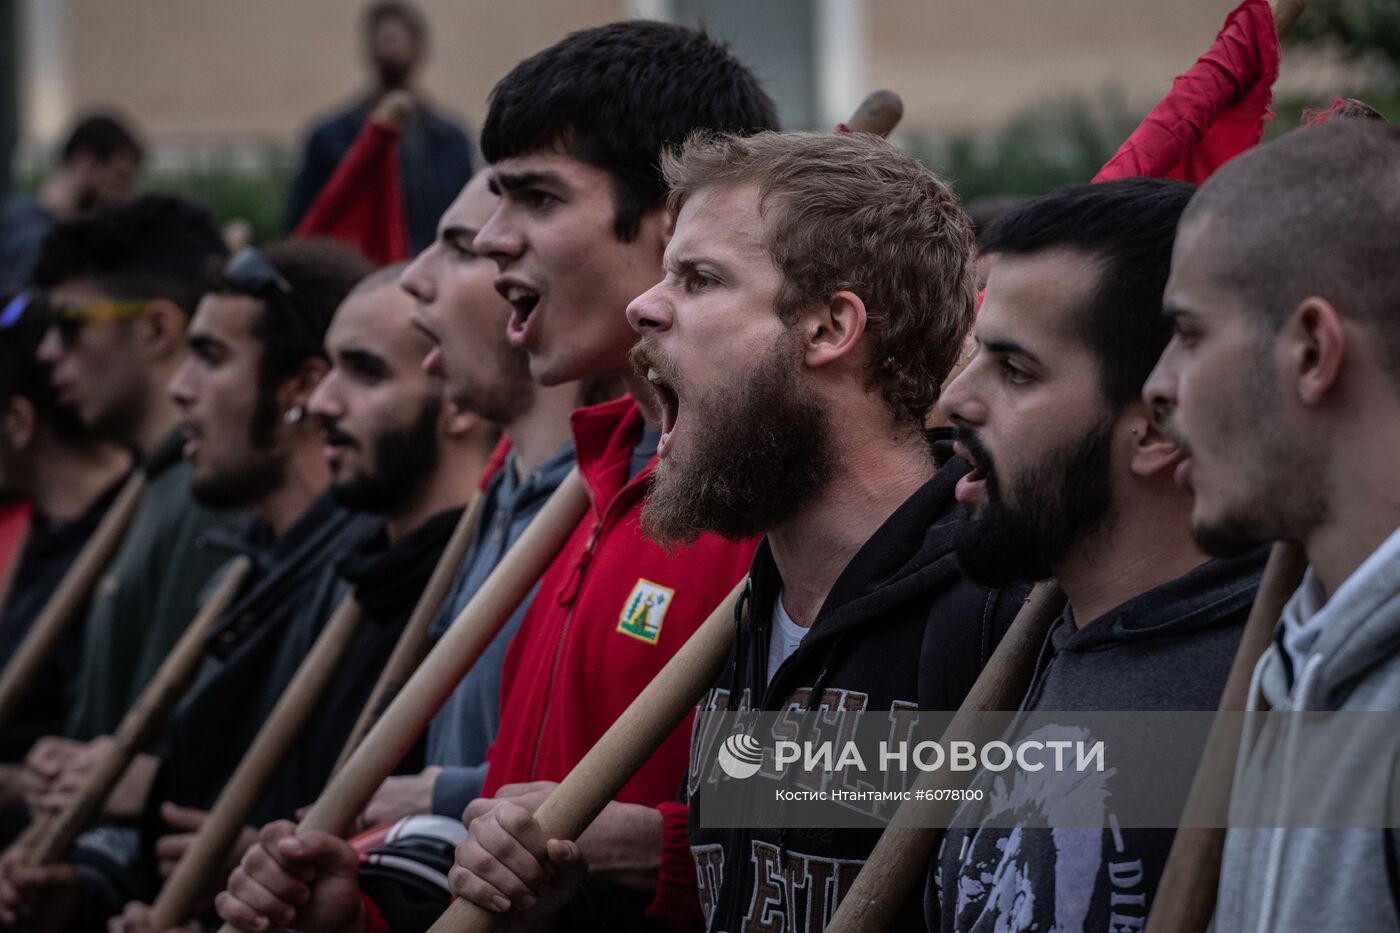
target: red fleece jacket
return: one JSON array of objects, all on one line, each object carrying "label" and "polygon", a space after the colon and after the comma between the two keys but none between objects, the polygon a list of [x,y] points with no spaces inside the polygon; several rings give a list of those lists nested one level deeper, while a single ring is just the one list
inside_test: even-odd
[{"label": "red fleece jacket", "polygon": [[[655,458],[636,478],[627,479],[633,451],[643,432],[643,418],[631,397],[574,412],[572,419],[578,465],[593,505],[543,577],[539,593],[508,650],[502,673],[500,729],[490,750],[484,796],[491,796],[504,784],[538,780],[561,781],[748,570],[758,541],[736,543],[705,534],[694,545],[668,553],[642,534],[638,519]],[[686,719],[616,796],[621,802],[685,809],[676,801],[687,763],[692,716]],[[676,927],[699,915],[693,868],[679,867],[660,882],[668,897],[658,897],[657,919]]]}]

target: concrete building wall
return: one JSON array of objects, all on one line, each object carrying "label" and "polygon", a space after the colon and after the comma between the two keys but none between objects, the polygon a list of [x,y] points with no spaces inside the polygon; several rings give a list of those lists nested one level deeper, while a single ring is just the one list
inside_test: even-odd
[{"label": "concrete building wall", "polygon": [[[25,90],[23,126],[27,138],[50,141],[83,108],[111,102],[131,114],[155,141],[193,142],[249,138],[291,142],[311,118],[352,98],[367,87],[359,31],[363,3],[333,0],[26,0],[26,19],[55,21],[60,47],[30,48],[23,69],[31,81]],[[516,62],[573,30],[617,19],[627,12],[624,0],[418,0],[432,24],[432,48],[423,76],[427,93],[444,109],[479,124],[491,86]]]},{"label": "concrete building wall", "polygon": [[[1133,104],[1148,104],[1207,46],[1231,6],[1231,0],[838,0],[786,0],[744,18],[744,3],[730,0],[419,0],[432,24],[433,45],[423,84],[439,105],[479,126],[491,85],[516,62],[570,31],[631,15],[710,19],[759,70],[772,77],[779,97],[794,79],[816,83],[779,101],[790,121],[797,113],[824,126],[862,88],[893,87],[906,101],[905,129],[914,132],[989,129],[1029,104],[1050,96],[1118,88]],[[213,147],[240,142],[291,146],[310,119],[350,99],[366,86],[358,31],[361,0],[22,0],[22,136],[31,146],[53,143],[77,110],[110,102],[131,114],[159,147]],[[774,10],[794,9],[791,34],[810,36],[815,69],[796,59],[788,43],[775,41]]]}]

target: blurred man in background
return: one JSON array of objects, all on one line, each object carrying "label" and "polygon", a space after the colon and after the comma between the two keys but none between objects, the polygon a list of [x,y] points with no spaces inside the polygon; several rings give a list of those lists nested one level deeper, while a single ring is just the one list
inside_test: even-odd
[{"label": "blurred man in background", "polygon": [[125,538],[92,596],[74,705],[65,732],[70,739],[42,740],[30,755],[31,796],[40,795],[88,739],[111,732],[194,615],[203,584],[227,557],[205,547],[204,532],[223,519],[192,496],[190,466],[181,462],[180,414],[165,388],[187,357],[186,321],[205,291],[207,263],[223,258],[224,246],[206,208],[174,196],[150,195],[58,224],[46,239],[35,272],[35,283],[50,290],[55,316],[37,351],[49,366],[57,403],[73,409],[86,427],[134,451],[147,475],[143,499]]},{"label": "blurred man in background", "polygon": [[[0,491],[22,497],[34,506],[34,514],[8,598],[0,611],[0,662],[7,665],[115,497],[133,461],[127,451],[88,432],[72,412],[57,405],[47,370],[34,352],[48,327],[47,307],[37,295],[0,296]],[[72,626],[35,680],[26,698],[0,733],[0,838],[11,839],[27,816],[20,805],[22,760],[35,739],[62,730],[73,697],[82,636],[81,626]]]},{"label": "blurred man in background", "polygon": [[44,236],[55,222],[87,213],[104,204],[123,199],[131,193],[144,157],[143,148],[131,129],[114,115],[97,113],[81,119],[72,130],[62,148],[57,169],[44,181],[35,195],[14,197],[0,213],[0,288],[16,289],[28,283]]},{"label": "blurred man in background", "polygon": [[427,54],[428,24],[416,6],[392,0],[371,4],[364,15],[363,35],[368,62],[373,70],[373,89],[347,108],[316,124],[309,134],[291,194],[288,221],[289,230],[302,218],[361,130],[378,100],[392,91],[408,90],[415,99],[414,113],[398,142],[400,176],[412,252],[424,251],[435,239],[437,221],[472,174],[472,146],[464,130],[428,105],[413,81]]}]

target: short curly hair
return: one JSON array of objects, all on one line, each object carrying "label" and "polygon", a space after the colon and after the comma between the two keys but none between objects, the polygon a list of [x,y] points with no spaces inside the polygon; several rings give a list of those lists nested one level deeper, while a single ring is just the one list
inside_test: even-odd
[{"label": "short curly hair", "polygon": [[923,427],[972,323],[975,299],[972,224],[950,186],[920,162],[874,134],[762,133],[750,136],[706,133],[692,136],[681,149],[662,158],[673,211],[678,213],[689,196],[706,187],[757,185],[767,250],[783,279],[774,308],[785,321],[794,321],[799,311],[842,290],[855,293],[866,305],[869,348],[868,389],[878,388],[897,423]]}]

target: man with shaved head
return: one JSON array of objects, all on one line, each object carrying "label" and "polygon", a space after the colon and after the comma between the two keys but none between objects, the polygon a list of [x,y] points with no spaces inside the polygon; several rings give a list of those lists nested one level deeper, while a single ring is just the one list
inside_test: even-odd
[{"label": "man with shaved head", "polygon": [[[1400,493],[1400,273],[1400,129],[1367,120],[1342,120],[1300,130],[1231,162],[1198,191],[1180,224],[1164,305],[1175,334],[1144,391],[1188,453],[1175,478],[1194,492],[1192,533],[1206,551],[1226,555],[1268,540],[1292,541],[1305,551],[1310,568],[1283,613],[1279,632],[1255,669],[1248,707],[1290,710],[1400,710]],[[1392,828],[1296,828],[1296,811],[1280,806],[1244,828],[1231,828],[1224,853],[1215,930],[1394,929],[1400,902],[1400,841]],[[1327,757],[1321,803],[1362,800],[1362,811],[1382,815],[1394,784],[1395,760],[1354,736]],[[1267,727],[1241,748],[1240,775],[1272,762],[1272,781],[1296,778],[1310,748],[1306,738],[1286,744]],[[1235,803],[1248,802],[1262,785],[1236,784]]]}]

